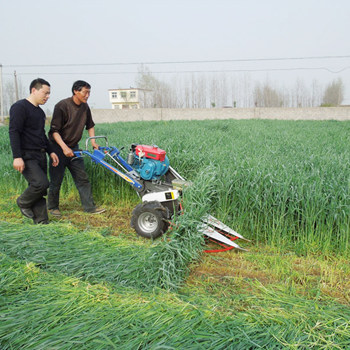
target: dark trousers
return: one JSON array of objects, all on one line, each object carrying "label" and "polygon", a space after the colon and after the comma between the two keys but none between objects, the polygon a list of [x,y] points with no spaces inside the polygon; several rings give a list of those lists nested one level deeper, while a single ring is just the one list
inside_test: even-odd
[{"label": "dark trousers", "polygon": [[[65,156],[60,146],[53,143],[54,151],[59,158],[59,163],[57,167],[52,167],[52,161],[51,159],[49,169],[50,181],[48,199],[48,209],[59,209],[59,194],[61,185],[64,177],[65,169],[68,168],[72,176],[79,193],[81,201],[84,211],[89,212],[93,211],[95,208],[95,204],[93,200],[92,192],[90,183],[88,179],[88,176],[85,170],[84,162],[82,158],[73,158]],[[70,148],[74,151],[79,149],[78,145]]]},{"label": "dark trousers", "polygon": [[47,176],[47,164],[46,153],[43,151],[39,151],[25,150],[22,157],[26,166],[22,173],[28,183],[28,188],[18,197],[17,202],[19,207],[28,209],[29,208],[33,211],[34,217],[33,219],[34,223],[43,223],[48,221],[48,216],[47,211],[46,200],[44,197],[47,193],[47,189],[49,186],[49,182]]}]

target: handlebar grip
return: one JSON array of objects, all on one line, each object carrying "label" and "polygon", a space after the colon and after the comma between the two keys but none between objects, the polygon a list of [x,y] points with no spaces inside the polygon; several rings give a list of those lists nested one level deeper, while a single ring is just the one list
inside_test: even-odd
[{"label": "handlebar grip", "polygon": [[104,138],[106,143],[106,147],[108,147],[108,140],[106,136],[91,136],[93,137],[88,137],[86,140],[86,150],[88,150],[88,144],[89,140],[93,139]]}]

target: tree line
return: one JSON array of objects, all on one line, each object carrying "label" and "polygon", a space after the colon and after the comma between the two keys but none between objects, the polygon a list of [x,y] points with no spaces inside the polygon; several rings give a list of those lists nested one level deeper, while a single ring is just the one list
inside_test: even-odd
[{"label": "tree line", "polygon": [[249,75],[243,75],[238,78],[230,76],[224,73],[207,75],[197,73],[186,77],[180,75],[176,76],[169,81],[162,81],[156,78],[147,67],[140,67],[135,82],[136,86],[144,91],[141,95],[141,105],[145,108],[194,108],[239,107],[243,108],[256,107],[303,107],[340,106],[344,98],[344,85],[341,78],[336,79],[324,86],[316,80],[312,81],[311,86],[307,86],[301,79],[297,79],[293,87],[289,88],[278,88],[268,81],[264,82],[253,82]]},{"label": "tree line", "polygon": [[[224,73],[207,74],[201,73],[195,73],[183,75],[179,74],[172,78],[165,81],[158,79],[146,66],[140,66],[135,81],[136,87],[141,88],[140,103],[143,108],[210,108],[235,107],[239,108],[262,107],[304,107],[337,106],[342,104],[344,97],[344,85],[341,78],[335,79],[324,86],[314,79],[308,87],[302,79],[297,79],[291,88],[277,87],[267,80],[263,83],[252,80],[249,74],[234,76]],[[10,106],[19,98],[26,97],[26,91],[20,79],[15,83],[9,79],[3,86],[3,111],[7,116]]]}]

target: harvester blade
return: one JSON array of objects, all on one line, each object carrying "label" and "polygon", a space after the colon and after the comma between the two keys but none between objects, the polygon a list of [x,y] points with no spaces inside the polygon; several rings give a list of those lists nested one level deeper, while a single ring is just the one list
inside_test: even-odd
[{"label": "harvester blade", "polygon": [[232,235],[249,242],[251,241],[247,239],[240,234],[235,231],[211,215],[208,215],[202,219],[202,221],[212,226],[216,227],[216,228],[229,234],[230,235]]},{"label": "harvester blade", "polygon": [[233,247],[240,250],[247,251],[247,250],[239,246],[239,245],[220,233],[205,224],[204,224],[198,228],[200,232],[209,237],[217,241]]}]

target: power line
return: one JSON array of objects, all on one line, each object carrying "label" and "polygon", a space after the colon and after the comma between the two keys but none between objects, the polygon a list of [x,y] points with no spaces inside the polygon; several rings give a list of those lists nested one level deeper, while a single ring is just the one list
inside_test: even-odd
[{"label": "power line", "polygon": [[249,62],[276,61],[301,60],[329,59],[337,59],[350,58],[350,55],[340,55],[336,56],[316,56],[294,57],[265,58],[258,58],[236,59],[212,60],[201,60],[177,61],[141,62],[126,62],[104,63],[65,63],[53,64],[27,64],[7,65],[3,65],[4,68],[33,67],[58,67],[91,66],[106,66],[129,65],[152,65],[175,64],[189,64],[212,63]]},{"label": "power line", "polygon": [[[340,70],[333,70],[326,67],[306,67],[284,68],[255,69],[243,69],[221,70],[188,70],[166,71],[155,71],[149,72],[152,74],[171,74],[206,73],[229,73],[252,72],[259,72],[282,71],[286,71],[309,70],[324,70],[334,74],[337,74],[349,69],[350,69],[350,66],[341,68]],[[131,74],[137,74],[140,72],[132,71],[113,71],[111,72],[39,72],[33,72],[17,73],[17,75],[31,75],[36,74],[59,75],[108,75]],[[2,75],[13,75],[9,73],[6,73]]]}]

